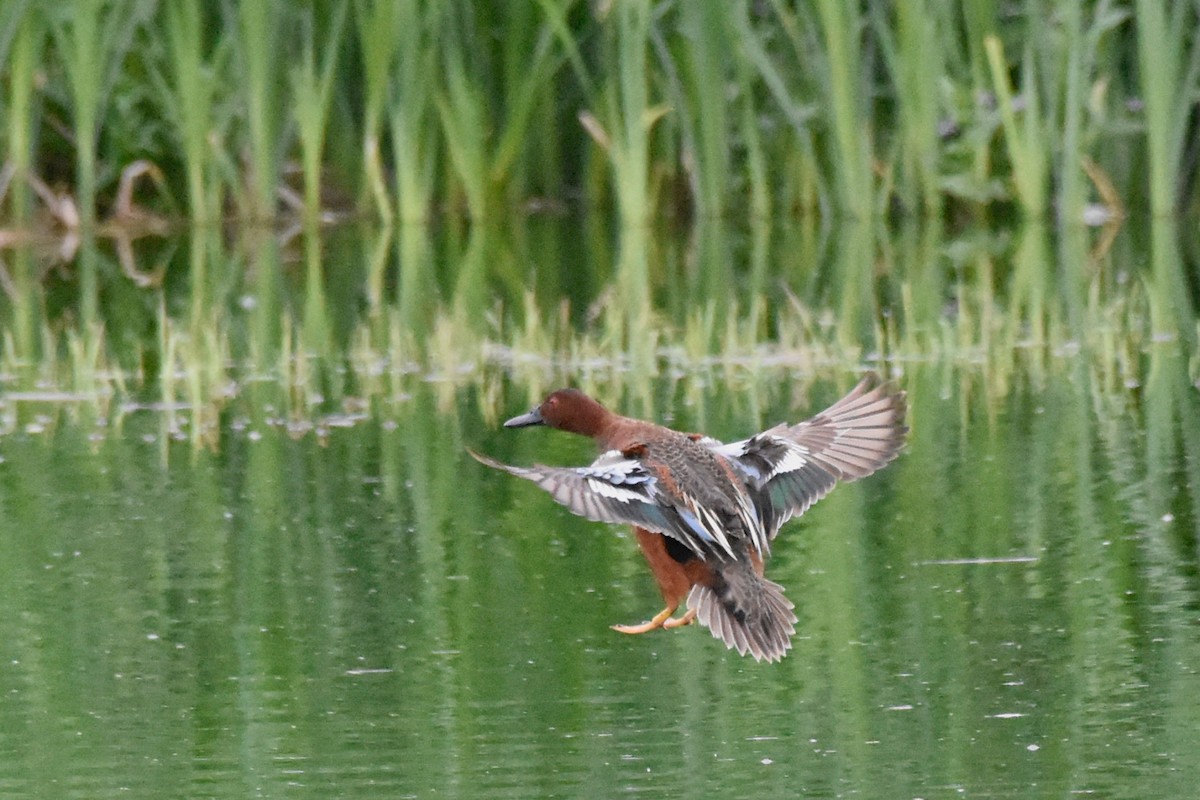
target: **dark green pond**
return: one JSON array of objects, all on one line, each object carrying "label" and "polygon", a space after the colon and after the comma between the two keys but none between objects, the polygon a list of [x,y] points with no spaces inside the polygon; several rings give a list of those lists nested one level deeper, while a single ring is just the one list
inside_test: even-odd
[{"label": "dark green pond", "polygon": [[[70,422],[28,427],[3,439],[0,456],[0,795],[7,797],[647,797],[1184,798],[1200,785],[1200,583],[1197,567],[1197,500],[1200,496],[1200,400],[1175,345],[1151,347],[1148,384],[1125,392],[1101,391],[1083,367],[990,401],[970,372],[911,366],[899,379],[911,396],[911,445],[896,463],[868,480],[843,486],[782,532],[768,571],[798,606],[796,646],[780,664],[759,664],[728,651],[700,627],[624,637],[607,626],[644,620],[661,606],[655,585],[627,531],[571,517],[535,487],[475,464],[466,446],[515,462],[584,463],[591,443],[547,430],[505,431],[482,419],[476,391],[463,388],[447,408],[427,385],[393,408],[329,431],[325,442],[228,413],[217,452],[170,441],[161,414],[133,412],[118,431]],[[854,382],[849,371],[800,393],[783,376],[751,394],[717,385],[686,396],[662,383],[649,406],[611,392],[612,405],[729,439],[814,411]],[[513,414],[527,409],[527,391],[509,386],[499,404]]]}]

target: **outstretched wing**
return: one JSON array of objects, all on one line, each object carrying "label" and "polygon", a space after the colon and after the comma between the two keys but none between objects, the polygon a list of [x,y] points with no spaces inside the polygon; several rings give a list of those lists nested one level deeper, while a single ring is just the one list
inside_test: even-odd
[{"label": "outstretched wing", "polygon": [[506,464],[469,450],[474,458],[485,465],[531,481],[549,493],[553,499],[577,514],[595,521],[631,524],[675,538],[702,558],[712,555],[733,558],[734,552],[720,522],[710,510],[686,497],[682,498],[666,494],[661,490],[658,478],[639,461],[614,450],[604,453],[588,467],[567,468],[536,465],[521,467]]},{"label": "outstretched wing", "polygon": [[709,439],[700,440],[732,463],[742,474],[750,489],[764,529],[773,539],[782,524],[793,516],[801,514],[830,491],[838,480],[852,480],[870,475],[894,459],[902,448],[908,428],[903,424],[906,411],[905,393],[870,373],[847,395],[827,409],[808,420],[792,426],[782,424],[742,441],[726,444]]}]

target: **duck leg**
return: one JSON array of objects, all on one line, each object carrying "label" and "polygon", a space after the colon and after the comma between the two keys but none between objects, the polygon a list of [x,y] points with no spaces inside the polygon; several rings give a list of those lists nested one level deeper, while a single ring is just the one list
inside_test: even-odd
[{"label": "duck leg", "polygon": [[661,611],[648,621],[637,625],[613,625],[613,629],[626,634],[638,634],[661,628],[669,629],[690,624],[695,619],[695,610],[690,610],[677,620],[671,618],[689,592],[692,581],[683,565],[669,554],[666,538],[661,535],[635,526],[634,531],[641,549],[658,584],[666,605]]}]

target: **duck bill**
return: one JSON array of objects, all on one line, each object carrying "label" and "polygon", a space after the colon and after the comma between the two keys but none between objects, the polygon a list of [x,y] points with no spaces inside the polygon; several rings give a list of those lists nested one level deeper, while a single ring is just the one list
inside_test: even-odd
[{"label": "duck bill", "polygon": [[505,428],[515,428],[545,424],[539,408],[535,408],[529,412],[512,418],[503,423]]}]

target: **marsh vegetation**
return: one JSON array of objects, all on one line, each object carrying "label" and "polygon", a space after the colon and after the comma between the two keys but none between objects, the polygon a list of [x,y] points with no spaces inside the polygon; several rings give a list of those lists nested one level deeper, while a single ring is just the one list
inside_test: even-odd
[{"label": "marsh vegetation", "polygon": [[[6,0],[0,7],[0,649],[0,786],[17,796],[364,795],[512,797],[680,793],[702,785],[713,795],[1185,797],[1197,784],[1200,431],[1196,103],[1200,93],[1200,8],[1186,1],[941,2],[534,0],[500,3],[394,1]],[[614,637],[608,623],[633,620],[658,598],[635,549],[620,533],[555,512],[542,498],[474,470],[466,445],[512,462],[578,463],[591,454],[549,437],[508,438],[496,425],[557,384],[573,383],[624,412],[731,439],[822,407],[869,365],[900,381],[911,397],[911,447],[886,473],[833,494],[783,533],[774,569],[800,610],[796,648],[773,672],[752,669],[702,636]]]}]

